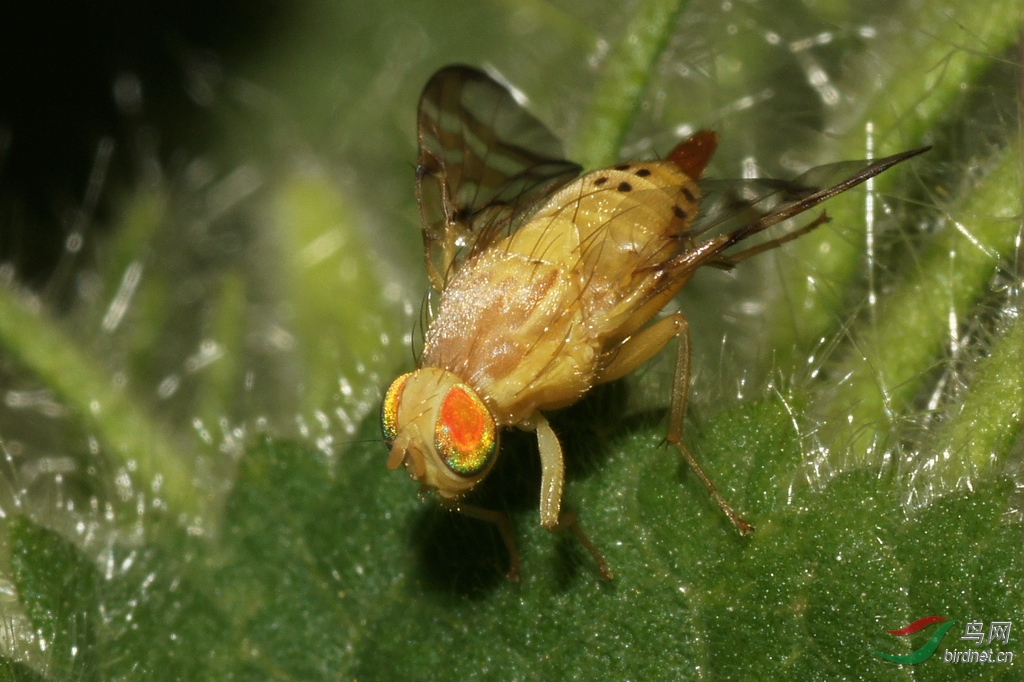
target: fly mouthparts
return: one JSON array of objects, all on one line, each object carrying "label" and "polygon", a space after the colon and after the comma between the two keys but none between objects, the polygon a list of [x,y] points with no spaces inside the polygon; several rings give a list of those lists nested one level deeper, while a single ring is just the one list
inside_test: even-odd
[{"label": "fly mouthparts", "polygon": [[393,470],[404,464],[414,480],[420,480],[426,474],[426,467],[423,454],[420,450],[411,444],[411,435],[406,431],[397,436],[391,448],[387,462],[388,469]]}]

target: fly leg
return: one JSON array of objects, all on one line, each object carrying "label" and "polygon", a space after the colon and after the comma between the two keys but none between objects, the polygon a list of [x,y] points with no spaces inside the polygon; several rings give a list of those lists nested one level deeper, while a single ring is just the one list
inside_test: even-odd
[{"label": "fly leg", "polygon": [[562,452],[557,436],[544,416],[538,413],[533,418],[533,425],[536,431],[542,466],[542,478],[540,498],[540,518],[542,526],[549,529],[557,525],[560,517],[560,508],[563,490],[564,478],[564,464]]},{"label": "fly leg", "polygon": [[558,532],[566,530],[570,530],[590,553],[597,563],[599,572],[602,579],[610,580],[614,577],[596,546],[591,542],[583,530],[575,514],[571,512],[562,512],[556,524],[546,529],[552,532]]},{"label": "fly leg", "polygon": [[506,575],[509,581],[518,583],[520,572],[520,557],[509,518],[506,513],[486,509],[473,505],[459,503],[455,505],[455,509],[466,516],[494,524],[499,531],[510,557],[510,568]]},{"label": "fly leg", "polygon": [[538,412],[532,419],[532,426],[536,430],[542,466],[542,478],[540,502],[540,514],[542,526],[553,533],[568,530],[574,534],[595,559],[602,579],[611,579],[613,576],[601,554],[585,534],[575,514],[568,512],[562,512],[560,508],[564,481],[564,464],[561,447],[556,435],[547,420]]},{"label": "fly leg", "polygon": [[766,241],[758,245],[725,255],[720,256],[706,263],[706,265],[726,270],[731,269],[741,262],[751,257],[775,248],[806,234],[824,224],[831,222],[831,218],[823,211],[815,220],[804,226],[780,237]]},{"label": "fly leg", "polygon": [[682,313],[674,313],[632,336],[619,347],[616,354],[600,375],[599,382],[611,381],[627,374],[651,358],[673,338],[677,339],[677,356],[673,382],[668,429],[665,440],[676,448],[707,490],[709,495],[743,536],[753,531],[753,526],[741,517],[720,494],[696,460],[682,442],[682,434],[690,373],[691,354],[688,324]]}]

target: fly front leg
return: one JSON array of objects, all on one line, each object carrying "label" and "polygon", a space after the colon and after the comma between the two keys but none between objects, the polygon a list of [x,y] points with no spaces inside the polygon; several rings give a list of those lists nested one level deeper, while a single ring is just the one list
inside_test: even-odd
[{"label": "fly front leg", "polygon": [[676,448],[707,490],[710,496],[741,534],[745,535],[753,531],[753,526],[737,514],[717,490],[696,460],[682,442],[682,435],[690,374],[691,354],[688,324],[682,313],[675,313],[636,334],[620,345],[614,357],[604,369],[600,377],[599,382],[611,381],[626,375],[651,358],[673,338],[677,338],[677,356],[673,382],[668,429],[665,440]]},{"label": "fly front leg", "polygon": [[560,514],[558,522],[554,525],[546,529],[552,532],[558,532],[566,530],[570,530],[593,557],[598,566],[599,573],[602,579],[609,580],[613,579],[614,577],[603,557],[585,533],[575,514],[571,512],[564,512]]},{"label": "fly front leg", "polygon": [[457,511],[469,517],[492,523],[497,526],[510,558],[510,568],[506,575],[507,579],[512,582],[518,582],[520,573],[520,557],[509,518],[506,513],[486,509],[473,505],[461,503],[455,503],[454,507]]},{"label": "fly front leg", "polygon": [[602,556],[584,532],[574,513],[561,511],[561,503],[564,481],[564,463],[561,446],[555,433],[543,415],[536,413],[532,419],[531,426],[536,430],[542,466],[542,476],[540,502],[540,516],[542,526],[553,533],[567,530],[571,531],[591,554],[597,563],[601,577],[610,580],[613,576]]}]

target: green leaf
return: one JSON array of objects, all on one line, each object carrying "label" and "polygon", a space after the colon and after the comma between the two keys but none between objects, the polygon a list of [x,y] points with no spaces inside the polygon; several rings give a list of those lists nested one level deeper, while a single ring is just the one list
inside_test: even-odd
[{"label": "green leaf", "polygon": [[[885,632],[926,614],[988,620],[1019,620],[1024,589],[1020,562],[1021,524],[1003,517],[1012,483],[1002,478],[975,481],[975,492],[946,495],[910,515],[902,508],[900,478],[878,471],[854,470],[823,480],[809,480],[789,406],[780,399],[744,404],[704,424],[694,446],[724,490],[758,527],[751,538],[739,538],[672,452],[659,445],[661,426],[639,427],[604,416],[615,435],[597,461],[580,461],[581,452],[607,438],[608,430],[564,436],[575,456],[569,501],[617,574],[613,582],[600,581],[591,559],[570,536],[554,536],[538,528],[535,491],[525,501],[519,488],[537,485],[535,456],[527,440],[507,448],[497,489],[483,492],[511,508],[523,554],[523,583],[505,581],[503,551],[491,528],[428,504],[420,509],[404,475],[384,468],[384,452],[375,443],[357,447],[334,463],[298,445],[265,442],[248,453],[229,502],[221,543],[186,541],[173,553],[149,545],[110,557],[116,574],[59,608],[48,590],[31,587],[47,576],[94,576],[95,571],[55,534],[16,521],[11,537],[38,539],[16,542],[22,598],[31,612],[77,624],[100,603],[106,616],[99,632],[103,677],[144,675],[145,679],[194,679],[207,675],[295,679],[418,679],[452,675],[472,679],[590,675],[695,678],[702,669],[726,677],[832,678],[841,674],[885,678],[893,668],[868,650],[900,651]],[[586,411],[600,408],[600,395],[557,424],[564,433]],[[60,549],[62,571],[53,573],[54,547]],[[929,675],[943,676],[939,661],[930,661]]]},{"label": "green leaf", "polygon": [[[39,637],[40,654],[47,662],[46,671],[59,679],[197,679],[225,654],[232,653],[237,645],[225,646],[232,634],[209,596],[198,591],[189,575],[203,548],[184,541],[173,554],[162,544],[114,549],[106,558],[108,574],[102,578],[90,561],[76,548],[53,531],[42,529],[24,518],[14,518],[7,525],[11,540],[11,561],[17,592]],[[212,568],[205,562],[203,572]]]},{"label": "green leaf", "polygon": [[65,540],[55,532],[38,527],[17,517],[8,524],[10,545],[12,577],[22,603],[37,635],[39,649],[47,655],[49,668],[57,678],[98,679],[96,636],[99,623],[96,595],[98,576],[94,568]]},{"label": "green leaf", "polygon": [[408,571],[408,551],[402,540],[402,524],[385,522],[387,516],[414,505],[414,498],[393,493],[380,495],[378,483],[386,471],[380,453],[370,448],[347,454],[329,467],[321,456],[296,444],[264,442],[248,454],[228,505],[223,552],[224,565],[215,577],[227,611],[233,615],[235,629],[244,633],[254,652],[251,665],[296,679],[321,679],[348,666],[355,646],[362,640],[367,614],[387,599],[396,581]]},{"label": "green leaf", "polygon": [[5,657],[0,657],[0,679],[4,682],[46,682],[47,678],[30,667],[16,661],[13,661]]},{"label": "green leaf", "polygon": [[[497,558],[490,577],[478,567],[476,585],[455,578],[480,560],[479,537],[459,528],[470,523],[454,519],[444,527],[463,540],[446,542],[449,551],[463,554],[445,557],[450,583],[438,578],[406,584],[404,599],[394,602],[366,638],[355,672],[360,679],[414,679],[442,674],[475,679],[539,678],[578,676],[696,679],[708,673],[725,678],[832,679],[841,676],[889,677],[895,669],[868,649],[891,647],[885,631],[932,612],[959,619],[978,612],[984,620],[1020,619],[1023,590],[1019,552],[1022,540],[1020,523],[1002,518],[1011,484],[1002,478],[977,483],[973,493],[952,494],[908,516],[901,503],[902,486],[894,475],[858,469],[808,484],[789,413],[779,400],[742,405],[705,424],[701,447],[709,467],[725,458],[737,466],[719,466],[715,477],[758,528],[751,538],[739,538],[710,504],[701,486],[684,472],[676,455],[658,446],[660,427],[618,437],[599,470],[570,486],[572,505],[617,575],[613,583],[600,582],[591,561],[569,538],[557,538],[538,529],[535,510],[516,515],[524,558],[524,581],[517,586],[492,579],[501,573]],[[934,659],[926,670],[942,677],[943,666]],[[995,566],[979,581],[981,566]],[[951,633],[944,646],[956,647]]]},{"label": "green leaf", "polygon": [[102,603],[108,622],[104,631],[102,668],[104,679],[200,680],[222,666],[228,670],[235,668],[239,645],[223,611],[214,599],[207,574],[211,568],[205,557],[205,547],[184,541],[173,552],[161,543],[116,551],[110,560],[116,568],[115,575],[106,580]]}]

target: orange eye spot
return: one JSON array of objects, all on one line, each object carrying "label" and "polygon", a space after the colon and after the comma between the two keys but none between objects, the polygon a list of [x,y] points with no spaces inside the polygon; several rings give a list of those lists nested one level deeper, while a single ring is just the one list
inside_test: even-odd
[{"label": "orange eye spot", "polygon": [[382,402],[380,415],[382,435],[390,447],[397,436],[397,418],[403,390],[410,373],[406,373],[397,378],[388,389]]},{"label": "orange eye spot", "polygon": [[485,467],[496,448],[495,427],[492,417],[487,409],[475,394],[459,385],[450,389],[440,405],[435,430],[435,447],[449,468],[456,473],[464,475],[474,475]]}]

